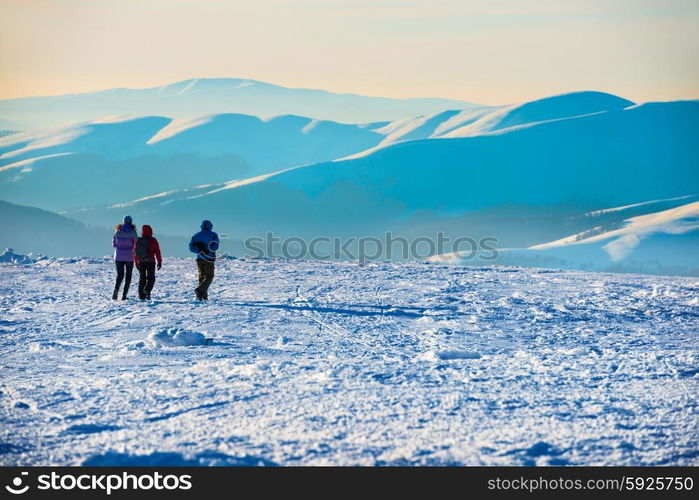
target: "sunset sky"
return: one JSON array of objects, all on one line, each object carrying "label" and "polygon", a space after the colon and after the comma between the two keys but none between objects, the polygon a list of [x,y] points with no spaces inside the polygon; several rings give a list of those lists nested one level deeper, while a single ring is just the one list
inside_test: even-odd
[{"label": "sunset sky", "polygon": [[501,104],[575,90],[590,89],[608,91],[637,101],[699,98],[699,2],[693,0],[351,0],[0,0],[0,98],[80,92],[117,87],[149,87],[195,77],[232,77],[251,78],[287,86],[397,97],[449,97],[485,104]]}]

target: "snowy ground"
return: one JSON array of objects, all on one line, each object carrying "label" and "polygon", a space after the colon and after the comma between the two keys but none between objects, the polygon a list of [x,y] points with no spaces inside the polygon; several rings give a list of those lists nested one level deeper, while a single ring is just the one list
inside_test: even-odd
[{"label": "snowy ground", "polygon": [[[138,464],[431,465],[480,464],[699,465],[699,429],[697,425],[699,281],[692,279],[511,268],[469,268],[417,263],[368,265],[237,260],[219,262],[209,304],[193,301],[194,263],[190,260],[167,260],[156,284],[153,303],[109,301],[114,269],[108,260],[45,260],[32,265],[0,264],[0,465]],[[182,328],[215,339],[206,345],[162,347],[148,336],[167,341],[167,328]],[[177,337],[196,341],[200,337],[190,333]]]}]

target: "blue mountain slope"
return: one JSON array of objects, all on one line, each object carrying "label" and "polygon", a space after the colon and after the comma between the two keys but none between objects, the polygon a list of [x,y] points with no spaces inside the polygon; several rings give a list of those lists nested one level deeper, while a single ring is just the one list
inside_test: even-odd
[{"label": "blue mountain slope", "polygon": [[149,117],[92,122],[50,130],[24,133],[0,138],[0,199],[55,210],[75,209],[99,203],[117,203],[170,190],[243,178],[275,171],[293,166],[330,160],[373,147],[384,137],[368,128],[293,116],[282,116],[267,120],[247,115],[224,114],[198,118],[174,120],[162,117]]},{"label": "blue mountain slope", "polygon": [[620,110],[635,104],[631,101],[608,93],[592,91],[581,91],[548,97],[533,101],[505,106],[476,108],[461,110],[453,110],[391,122],[376,131],[386,135],[387,139],[383,141],[383,145],[400,141],[447,137],[468,137],[501,130],[513,127],[607,111]]},{"label": "blue mountain slope", "polygon": [[[695,131],[699,125],[699,102],[653,103],[571,119],[554,121],[494,134],[461,139],[445,139],[405,142],[373,152],[361,158],[318,164],[290,170],[259,181],[217,190],[193,199],[169,199],[166,206],[148,207],[149,212],[172,232],[183,219],[193,224],[204,212],[243,234],[271,230],[287,234],[345,234],[356,232],[362,234],[406,227],[417,220],[434,231],[447,224],[454,231],[469,232],[468,222],[459,223],[458,218],[474,213],[498,209],[502,225],[522,218],[543,217],[552,228],[530,240],[529,245],[570,234],[572,228],[559,228],[549,219],[577,214],[585,211],[699,192],[699,148]],[[483,229],[504,237],[497,222]]]},{"label": "blue mountain slope", "polygon": [[[395,122],[353,125],[289,115],[262,120],[255,116],[230,113],[177,119],[154,116],[134,118],[109,118],[52,129],[27,132],[0,138],[0,197],[13,202],[37,206],[51,210],[71,210],[97,204],[114,204],[164,192],[265,174],[295,166],[320,162],[356,155],[397,142],[432,137],[485,134],[502,128],[504,121],[521,124],[602,109],[617,109],[628,104],[626,100],[604,93],[580,92],[510,107],[452,111]],[[171,94],[196,92],[201,83],[193,87],[183,86],[165,91]],[[138,184],[131,181],[133,176],[140,178]]]}]

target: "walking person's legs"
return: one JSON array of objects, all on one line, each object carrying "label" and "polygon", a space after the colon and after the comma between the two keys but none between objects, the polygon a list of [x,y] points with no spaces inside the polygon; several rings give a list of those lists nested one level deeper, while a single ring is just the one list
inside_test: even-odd
[{"label": "walking person's legs", "polygon": [[201,291],[202,286],[205,280],[204,268],[202,263],[205,262],[201,259],[197,259],[196,261],[198,273],[198,285],[195,289],[196,296],[198,300],[203,300],[202,296]]},{"label": "walking person's legs", "polygon": [[146,273],[145,294],[145,298],[150,301],[151,295],[152,289],[153,289],[156,277],[155,276],[155,269],[156,265],[155,262],[146,264]]},{"label": "walking person's legs", "polygon": [[126,300],[130,285],[131,281],[134,264],[133,262],[123,262],[126,268],[124,286],[122,297],[122,300]]},{"label": "walking person's legs", "polygon": [[117,274],[115,285],[112,298],[113,300],[117,300],[120,287],[122,282],[124,278],[125,262],[115,261],[115,263]]},{"label": "walking person's legs", "polygon": [[137,267],[139,272],[138,291],[138,295],[140,300],[144,300],[146,297],[146,286],[147,274],[146,276],[147,270],[147,264],[141,261]]},{"label": "walking person's legs", "polygon": [[201,259],[197,259],[197,264],[199,279],[199,285],[195,290],[198,300],[208,300],[208,289],[214,277],[214,262]]},{"label": "walking person's legs", "polygon": [[208,290],[214,278],[214,267],[215,265],[213,261],[204,261],[204,278],[203,282],[200,286],[200,292],[204,300],[208,300]]}]

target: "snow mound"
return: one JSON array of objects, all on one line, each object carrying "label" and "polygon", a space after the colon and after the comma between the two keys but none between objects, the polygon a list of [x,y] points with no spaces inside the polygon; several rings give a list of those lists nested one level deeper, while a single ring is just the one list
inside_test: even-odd
[{"label": "snow mound", "polygon": [[202,345],[206,345],[206,337],[201,333],[179,328],[167,328],[151,333],[148,339],[154,346],[169,347],[189,346]]},{"label": "snow mound", "polygon": [[14,253],[13,248],[6,248],[2,254],[0,254],[0,263],[26,264],[30,264],[35,262],[35,260],[28,256],[21,254]]}]

